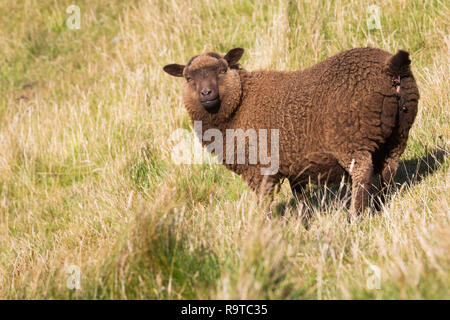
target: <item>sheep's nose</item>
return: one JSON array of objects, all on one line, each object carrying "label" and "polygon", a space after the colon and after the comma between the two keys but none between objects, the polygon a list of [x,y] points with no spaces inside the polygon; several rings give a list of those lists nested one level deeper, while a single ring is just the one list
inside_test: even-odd
[{"label": "sheep's nose", "polygon": [[212,91],[208,89],[206,90],[202,90],[201,93],[202,96],[208,96]]}]

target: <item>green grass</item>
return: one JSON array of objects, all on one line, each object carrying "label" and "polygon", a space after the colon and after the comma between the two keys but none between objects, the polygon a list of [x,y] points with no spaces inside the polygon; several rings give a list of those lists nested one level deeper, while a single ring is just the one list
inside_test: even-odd
[{"label": "green grass", "polygon": [[[0,298],[91,299],[196,299],[200,298],[281,299],[450,299],[449,159],[444,146],[450,141],[449,84],[449,8],[445,1],[380,1],[382,30],[367,30],[368,4],[358,1],[254,1],[208,0],[191,3],[184,1],[6,1],[0,2],[0,202]],[[293,205],[287,184],[276,198],[278,210],[271,216],[266,215],[247,186],[237,176],[218,164],[178,165],[171,161],[172,143],[169,138],[177,128],[193,129],[180,99],[181,81],[165,74],[161,67],[169,63],[184,63],[193,55],[207,51],[225,52],[240,45],[246,49],[241,65],[248,70],[267,68],[286,70],[304,68],[343,50],[370,45],[391,51],[408,49],[421,96],[418,113],[397,178],[398,184],[380,215],[366,215],[357,224],[346,223],[348,193],[310,186],[306,192],[306,209]],[[65,26],[66,8],[73,3],[81,8],[81,30],[70,30]],[[68,290],[66,267],[77,264],[81,271],[81,290]],[[370,289],[367,284],[371,264],[380,269],[380,289]],[[302,215],[307,209],[314,217],[306,223]]]}]

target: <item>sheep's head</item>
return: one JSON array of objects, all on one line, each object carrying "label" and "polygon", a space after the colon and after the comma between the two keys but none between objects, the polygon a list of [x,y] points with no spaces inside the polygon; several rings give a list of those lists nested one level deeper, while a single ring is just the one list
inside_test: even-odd
[{"label": "sheep's head", "polygon": [[[239,75],[237,71],[238,67],[238,62],[244,53],[244,49],[240,48],[231,49],[225,56],[211,52],[192,57],[186,65],[172,64],[167,65],[163,68],[165,72],[173,76],[180,77],[184,77],[186,81],[183,86],[183,98],[185,105],[189,108],[201,108],[212,114],[221,114],[227,117],[234,111],[238,104],[241,93],[241,87]],[[191,110],[198,113],[201,110]]]}]

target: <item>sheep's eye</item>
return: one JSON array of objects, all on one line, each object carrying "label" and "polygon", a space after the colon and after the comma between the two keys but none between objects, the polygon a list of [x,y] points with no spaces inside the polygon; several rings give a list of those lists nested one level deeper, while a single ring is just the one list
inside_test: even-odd
[{"label": "sheep's eye", "polygon": [[224,69],[219,72],[222,74],[223,74],[227,72],[227,71],[228,70]]},{"label": "sheep's eye", "polygon": [[187,76],[186,79],[187,82],[189,82],[193,79],[192,78]]}]

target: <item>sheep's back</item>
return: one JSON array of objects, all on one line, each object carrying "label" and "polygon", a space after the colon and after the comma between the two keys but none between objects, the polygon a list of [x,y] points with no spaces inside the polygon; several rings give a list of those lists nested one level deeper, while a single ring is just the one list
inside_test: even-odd
[{"label": "sheep's back", "polygon": [[362,151],[375,152],[392,133],[397,121],[398,103],[391,77],[384,70],[386,60],[393,55],[382,50],[373,48],[361,48],[345,51],[304,70],[291,72],[261,71],[243,74],[243,88],[245,93],[239,113],[237,128],[263,128],[279,130],[280,160],[280,172],[286,176],[310,166],[312,173],[321,172],[326,168],[334,168],[341,173],[342,169],[337,162],[339,155]]}]

